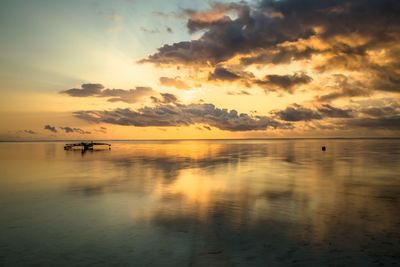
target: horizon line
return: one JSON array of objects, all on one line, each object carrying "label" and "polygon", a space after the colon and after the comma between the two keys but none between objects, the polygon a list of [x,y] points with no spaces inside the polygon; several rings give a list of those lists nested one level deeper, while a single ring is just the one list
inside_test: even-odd
[{"label": "horizon line", "polygon": [[239,141],[244,140],[242,141],[263,140],[317,140],[342,139],[340,140],[362,139],[366,140],[367,139],[400,139],[400,137],[395,136],[391,137],[387,137],[279,137],[257,138],[200,138],[184,139],[180,138],[174,139],[175,138],[167,139],[59,139],[49,140],[51,139],[43,140],[0,140],[0,144],[1,143],[33,142],[31,143],[39,142],[73,142],[108,141],[116,142],[139,141]]}]

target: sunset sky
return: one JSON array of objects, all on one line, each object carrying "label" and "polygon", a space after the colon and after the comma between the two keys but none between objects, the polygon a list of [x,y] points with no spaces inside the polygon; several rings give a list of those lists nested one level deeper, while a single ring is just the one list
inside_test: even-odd
[{"label": "sunset sky", "polygon": [[400,127],[400,0],[261,0],[247,1],[153,0],[73,0],[65,1],[43,0],[28,1],[2,0],[0,11],[0,140],[62,140],[241,138],[308,137],[364,137],[399,136]]}]

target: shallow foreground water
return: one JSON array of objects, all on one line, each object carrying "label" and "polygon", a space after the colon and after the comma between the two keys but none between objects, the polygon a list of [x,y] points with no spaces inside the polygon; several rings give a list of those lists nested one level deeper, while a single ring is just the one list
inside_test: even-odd
[{"label": "shallow foreground water", "polygon": [[[113,142],[111,150],[87,152],[83,154],[78,151],[63,151],[63,143],[0,143],[0,266],[228,266],[400,266],[400,140],[354,140],[298,140]],[[328,151],[320,151],[324,144]]]}]

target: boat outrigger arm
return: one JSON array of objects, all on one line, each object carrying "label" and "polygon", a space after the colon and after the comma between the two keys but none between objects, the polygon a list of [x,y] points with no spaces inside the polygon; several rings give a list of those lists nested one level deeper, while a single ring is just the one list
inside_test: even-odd
[{"label": "boat outrigger arm", "polygon": [[84,151],[89,150],[93,150],[94,148],[94,146],[108,146],[109,149],[111,149],[111,144],[105,143],[84,142],[83,142],[79,143],[66,144],[64,147],[64,150],[72,150],[75,148],[79,148],[83,150]]}]

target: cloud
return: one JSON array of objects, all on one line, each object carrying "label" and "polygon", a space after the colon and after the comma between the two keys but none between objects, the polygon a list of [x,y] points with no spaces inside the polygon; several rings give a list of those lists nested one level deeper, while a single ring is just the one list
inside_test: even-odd
[{"label": "cloud", "polygon": [[268,128],[279,128],[286,129],[291,127],[288,123],[282,123],[265,116],[254,116],[243,113],[239,113],[235,110],[221,109],[216,107],[212,104],[204,103],[190,104],[186,105],[177,103],[177,99],[166,103],[157,104],[155,107],[143,107],[136,111],[129,109],[117,109],[110,111],[84,111],[74,112],[75,116],[86,121],[107,123],[121,125],[130,125],[140,127],[148,127],[153,126],[158,127],[187,126],[197,124],[203,124],[209,127],[214,127],[222,130],[231,131],[243,131],[264,130]]},{"label": "cloud", "polygon": [[187,27],[190,33],[194,33],[194,32],[208,28],[215,25],[220,25],[231,22],[231,18],[225,13],[232,11],[238,14],[244,8],[247,6],[234,3],[219,3],[215,2],[210,4],[211,8],[207,10],[200,11],[191,9],[184,9],[182,14],[188,16]]},{"label": "cloud", "polygon": [[[328,104],[324,104],[316,107],[310,108],[297,104],[293,104],[282,110],[272,112],[276,119],[291,122],[301,122],[305,123],[307,129],[331,130],[329,131],[344,130],[365,129],[374,131],[379,130],[400,131],[400,104],[398,100],[388,99],[375,99],[371,100],[354,102],[352,106],[346,109],[332,106]],[[297,129],[297,125],[292,123],[293,129]]]},{"label": "cloud", "polygon": [[44,129],[50,131],[54,133],[58,132],[55,126],[47,125],[46,126],[45,124]]},{"label": "cloud", "polygon": [[213,71],[208,73],[208,80],[211,81],[233,82],[237,82],[246,87],[250,87],[251,85],[256,83],[257,80],[252,72],[245,71],[238,69],[233,70],[222,66],[216,66]]},{"label": "cloud", "polygon": [[373,117],[377,117],[394,116],[400,114],[400,107],[396,107],[388,106],[386,107],[372,107],[361,109],[360,112],[366,115]]},{"label": "cloud", "polygon": [[169,93],[161,93],[161,99],[158,98],[153,96],[151,98],[153,102],[154,103],[158,104],[162,103],[163,104],[167,104],[171,103],[178,104],[179,102],[178,98],[174,95]]},{"label": "cloud", "polygon": [[100,84],[94,84],[88,83],[90,84],[83,84],[82,83],[81,88],[74,88],[63,91],[60,92],[60,93],[75,97],[81,97],[96,96],[100,94],[101,94],[101,90],[104,89],[104,86]]},{"label": "cloud", "polygon": [[20,134],[24,134],[35,135],[38,133],[34,131],[29,129],[30,130],[19,130],[14,133]]},{"label": "cloud", "polygon": [[289,121],[294,122],[301,121],[320,120],[323,118],[321,114],[316,111],[302,106],[297,104],[293,104],[293,105],[286,108],[286,109],[274,112],[274,114],[278,116],[278,118],[285,121]]},{"label": "cloud", "polygon": [[[147,62],[159,65],[184,65],[188,67],[203,67],[208,70],[210,66],[228,65],[234,61],[236,65],[242,68],[252,64],[289,64],[293,61],[304,60],[313,70],[322,73],[341,73],[345,70],[362,74],[365,80],[360,84],[351,80],[351,87],[337,89],[321,95],[319,100],[328,101],[346,97],[371,95],[373,91],[392,92],[399,92],[400,86],[398,59],[400,55],[398,43],[400,39],[400,22],[397,18],[400,13],[400,2],[396,0],[337,0],[331,1],[309,0],[305,1],[293,0],[261,0],[254,3],[212,3],[207,10],[184,10],[183,14],[187,17],[187,27],[189,32],[201,31],[200,37],[161,46],[156,52],[141,60],[142,64]],[[298,74],[294,81],[290,75],[271,75],[257,81],[260,86],[277,87],[273,90],[285,89],[291,94],[296,85],[307,84],[312,80]],[[236,72],[231,72],[227,66],[223,69],[217,68],[210,76],[212,80],[239,80]],[[321,89],[329,89],[325,85],[321,85]]]},{"label": "cloud", "polygon": [[190,86],[186,83],[183,81],[179,79],[179,77],[172,78],[166,77],[160,77],[159,82],[160,80],[160,84],[166,86],[170,87],[174,87],[178,89],[184,89],[182,90],[189,89],[190,89]]},{"label": "cloud", "polygon": [[[264,49],[276,48],[283,44],[313,37],[317,37],[322,40],[334,41],[330,50],[352,53],[363,51],[370,47],[375,47],[389,41],[396,40],[400,23],[395,19],[398,15],[400,7],[399,1],[393,0],[346,0],[326,1],[312,0],[300,3],[296,0],[288,0],[276,1],[264,0],[258,5],[236,4],[222,3],[211,5],[210,9],[202,11],[192,10],[187,10],[188,19],[187,26],[190,32],[205,30],[204,34],[198,39],[190,41],[185,41],[161,47],[158,51],[143,61],[164,64],[173,63],[192,64],[190,63],[206,64],[210,62],[215,64],[229,59],[239,54],[244,54]],[[348,36],[350,33],[356,33],[368,40],[355,47],[349,47],[353,50],[343,50],[346,44],[342,41],[336,41],[335,36]],[[228,13],[236,10],[236,18],[230,18]],[[374,23],[370,23],[370,18],[374,18]],[[340,10],[340,12],[332,12],[332,10]],[[274,17],[270,14],[280,14]]]},{"label": "cloud", "polygon": [[328,102],[336,99],[348,97],[369,96],[372,94],[371,89],[368,89],[368,86],[363,82],[359,80],[351,79],[345,75],[339,74],[335,74],[332,76],[334,81],[334,85],[329,87],[329,88],[334,90],[327,94],[317,97],[317,100],[322,101],[326,101]]},{"label": "cloud", "polygon": [[379,99],[370,99],[359,101],[354,101],[354,111],[352,111],[358,115],[353,119],[347,120],[345,124],[348,127],[355,127],[372,129],[387,130],[400,130],[400,101],[396,99],[386,98],[381,98]]},{"label": "cloud", "polygon": [[149,29],[145,27],[140,27],[140,30],[143,32],[152,34],[156,34],[160,32],[158,28],[150,29]]},{"label": "cloud", "polygon": [[28,134],[35,135],[38,133],[32,130],[24,130],[23,132]]},{"label": "cloud", "polygon": [[265,76],[264,79],[255,81],[256,84],[260,85],[266,89],[267,91],[271,90],[275,90],[277,89],[286,91],[290,93],[293,93],[296,86],[307,84],[311,82],[312,78],[306,74],[302,72],[298,73],[296,73],[292,75],[274,75],[270,74]]},{"label": "cloud", "polygon": [[99,97],[108,98],[108,102],[117,102],[119,101],[129,103],[135,103],[146,97],[156,93],[149,87],[137,87],[134,89],[125,90],[123,89],[104,89],[104,86],[100,84],[82,84],[80,88],[74,88],[59,92],[62,94],[66,94],[73,97]]},{"label": "cloud", "polygon": [[334,74],[338,89],[337,91],[321,97],[321,99],[333,100],[340,97],[367,96],[371,95],[374,91],[387,92],[392,92],[396,93],[400,92],[400,79],[398,78],[400,71],[400,65],[396,59],[400,56],[400,49],[394,44],[388,44],[374,49],[367,49],[363,52],[335,52],[320,66],[315,67],[316,70],[322,72],[337,72],[350,71],[354,73],[358,73],[358,79],[350,78],[341,74]]},{"label": "cloud", "polygon": [[209,75],[209,80],[230,81],[228,82],[238,81],[242,83],[247,87],[251,85],[257,85],[261,87],[266,91],[284,91],[290,93],[294,93],[295,88],[299,86],[311,83],[313,79],[304,72],[298,72],[291,75],[283,75],[271,74],[265,75],[264,79],[259,79],[255,78],[253,74],[249,72],[243,71],[234,71],[223,67],[217,66]]},{"label": "cloud", "polygon": [[105,127],[100,127],[99,129],[95,129],[94,132],[107,133],[107,128]]},{"label": "cloud", "polygon": [[103,90],[99,96],[100,97],[109,97],[108,101],[111,102],[117,102],[119,101],[129,103],[135,103],[139,101],[145,97],[149,96],[155,93],[152,88],[148,87],[137,87],[134,89],[125,90],[123,89],[107,89]]},{"label": "cloud", "polygon": [[[190,32],[201,30],[207,30],[200,39],[196,40],[179,42],[169,45],[165,45],[159,48],[157,53],[150,55],[148,58],[138,61],[142,63],[149,62],[157,64],[207,64],[209,62],[214,64],[228,59],[234,55],[236,50],[241,50],[242,44],[244,45],[245,39],[242,34],[241,29],[247,24],[252,24],[249,14],[249,9],[246,5],[236,4],[214,4],[210,10],[203,11],[185,10],[189,18],[187,25]],[[237,10],[238,19],[234,20],[222,14],[231,10]]]},{"label": "cloud", "polygon": [[244,90],[241,90],[236,92],[232,91],[228,91],[227,94],[230,95],[251,95],[250,93]]},{"label": "cloud", "polygon": [[66,133],[72,133],[87,134],[91,134],[91,132],[83,130],[79,128],[74,128],[67,126],[63,127],[60,127],[60,129],[61,129]]},{"label": "cloud", "polygon": [[317,109],[320,114],[325,117],[332,118],[352,118],[352,111],[349,109],[343,109],[331,106],[332,105],[327,104],[323,104],[322,106]]},{"label": "cloud", "polygon": [[347,109],[343,109],[331,106],[332,105],[325,104],[321,106],[316,109],[307,108],[298,104],[293,104],[285,108],[284,110],[275,111],[271,112],[276,115],[280,119],[286,121],[295,122],[302,121],[321,120],[325,118],[352,118],[351,110]]},{"label": "cloud", "polygon": [[242,77],[237,74],[226,69],[221,67],[216,67],[213,72],[209,74],[209,80],[223,80],[232,81],[240,79]]},{"label": "cloud", "polygon": [[[374,65],[370,66],[372,75],[374,75],[371,87],[377,90],[389,92],[400,93],[400,65],[398,61],[394,63],[390,64],[390,63],[385,66]],[[400,51],[398,54],[392,56],[400,57]]]},{"label": "cloud", "polygon": [[352,120],[348,121],[347,125],[351,127],[357,127],[373,129],[395,130],[400,130],[400,115],[394,115],[394,116],[375,118],[359,118]]},{"label": "cloud", "polygon": [[278,46],[275,48],[271,48],[265,51],[263,50],[255,55],[245,56],[240,59],[240,63],[245,66],[249,65],[258,64],[264,65],[269,64],[288,64],[293,61],[306,59],[310,59],[314,53],[318,53],[318,51],[312,48],[308,47],[298,47],[293,45],[291,46]]}]

